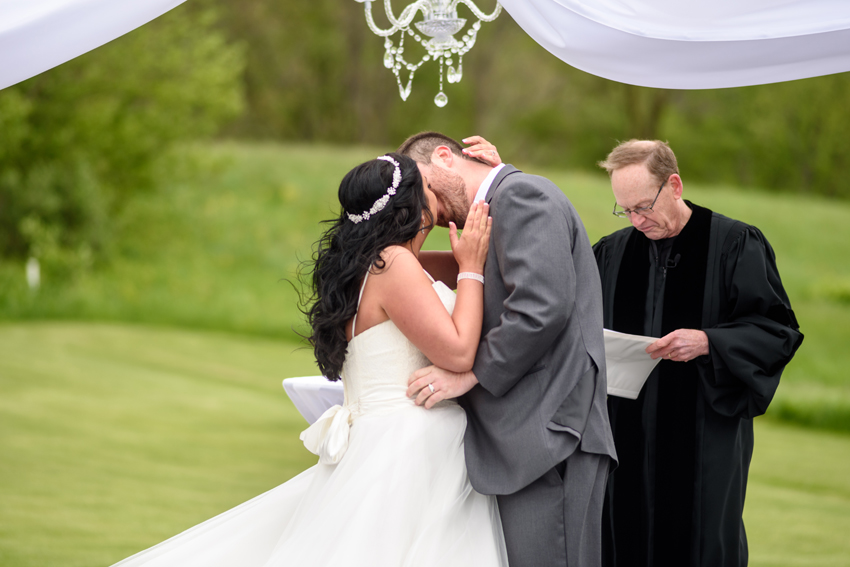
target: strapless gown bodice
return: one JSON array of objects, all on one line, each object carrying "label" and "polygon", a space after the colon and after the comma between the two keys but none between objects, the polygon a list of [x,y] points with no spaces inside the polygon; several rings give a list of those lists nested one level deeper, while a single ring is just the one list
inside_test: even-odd
[{"label": "strapless gown bodice", "polygon": [[[318,456],[322,464],[338,464],[347,451],[350,443],[351,429],[358,419],[368,416],[374,417],[404,410],[424,411],[406,393],[410,375],[417,370],[431,364],[421,351],[404,335],[392,321],[388,320],[361,332],[349,341],[342,372],[345,400],[343,406],[335,405],[324,412],[300,437],[306,448]],[[434,282],[432,286],[449,314],[453,312],[456,296],[444,283]],[[434,407],[456,405],[455,401],[442,401]]]},{"label": "strapless gown bodice", "polygon": [[[414,403],[406,397],[409,376],[417,370],[431,364],[427,358],[398,328],[392,321],[388,320],[359,333],[349,342],[342,374],[346,404],[354,417],[377,408],[368,407],[377,403],[388,405],[395,403],[406,405]],[[436,282],[431,284],[449,313],[453,312],[455,301],[455,294],[441,282]]]}]

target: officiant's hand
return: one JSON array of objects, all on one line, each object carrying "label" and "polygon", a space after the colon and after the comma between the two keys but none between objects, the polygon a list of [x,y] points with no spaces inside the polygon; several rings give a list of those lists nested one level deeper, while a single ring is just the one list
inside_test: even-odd
[{"label": "officiant's hand", "polygon": [[494,167],[502,163],[496,147],[480,136],[472,136],[461,140],[466,144],[471,144],[470,147],[462,149],[465,154],[483,161],[492,167]]},{"label": "officiant's hand", "polygon": [[647,347],[646,351],[654,359],[663,358],[669,360],[686,362],[703,355],[709,355],[709,344],[707,335],[704,331],[691,329],[678,329],[659,339]]},{"label": "officiant's hand", "polygon": [[[407,392],[408,397],[416,397],[415,401],[416,405],[424,405],[426,409],[430,409],[439,401],[456,398],[466,393],[479,383],[473,372],[455,373],[432,365],[415,371],[409,378],[409,386]],[[429,387],[433,387],[433,391]]]}]

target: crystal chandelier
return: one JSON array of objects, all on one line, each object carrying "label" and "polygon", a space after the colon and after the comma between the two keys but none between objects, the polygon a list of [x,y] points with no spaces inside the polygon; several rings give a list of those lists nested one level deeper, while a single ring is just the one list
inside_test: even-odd
[{"label": "crystal chandelier", "polygon": [[[372,0],[355,0],[365,4],[365,16],[369,28],[377,35],[385,38],[384,66],[392,71],[396,78],[402,100],[407,100],[411,91],[414,74],[424,63],[431,60],[438,61],[440,66],[440,89],[433,102],[439,107],[444,107],[449,99],[443,91],[444,66],[446,78],[449,83],[458,83],[462,77],[462,58],[473,46],[482,21],[491,22],[501,13],[501,7],[498,3],[491,14],[485,14],[470,0],[418,0],[404,8],[397,19],[394,15],[390,0],[384,0],[384,8],[391,27],[387,29],[381,29],[376,25],[372,16]],[[405,59],[405,34],[423,46],[427,53],[417,62],[411,62]],[[459,41],[453,36],[460,32],[466,24],[466,19],[457,17],[457,5],[463,3],[478,20],[474,22]],[[414,18],[421,11],[424,19],[415,23],[418,32],[410,28]],[[401,32],[396,45],[390,37],[397,32]],[[408,71],[406,85],[402,79],[402,71]],[[453,64],[457,56],[457,66]]]}]

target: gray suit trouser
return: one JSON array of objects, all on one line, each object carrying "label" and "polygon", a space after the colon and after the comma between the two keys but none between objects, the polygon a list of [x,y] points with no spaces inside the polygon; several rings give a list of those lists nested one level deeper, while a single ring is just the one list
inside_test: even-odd
[{"label": "gray suit trouser", "polygon": [[601,518],[610,460],[608,456],[586,453],[577,450],[567,460],[546,472],[543,476],[516,493],[497,497],[506,543],[510,567],[599,567],[601,563]]}]

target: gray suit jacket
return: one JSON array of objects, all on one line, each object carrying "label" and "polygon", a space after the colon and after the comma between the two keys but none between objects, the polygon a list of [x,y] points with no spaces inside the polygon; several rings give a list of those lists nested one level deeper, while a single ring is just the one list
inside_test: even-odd
[{"label": "gray suit jacket", "polygon": [[464,442],[469,477],[474,488],[483,494],[510,494],[522,489],[577,450],[616,457],[606,406],[606,378],[602,320],[602,297],[598,269],[585,229],[574,207],[558,187],[545,178],[524,174],[509,164],[498,173],[487,195],[493,226],[485,271],[484,324],[473,370],[480,383],[460,400],[469,418]]}]

